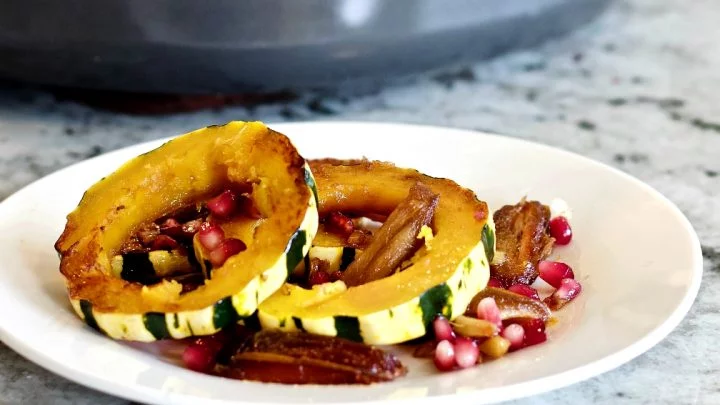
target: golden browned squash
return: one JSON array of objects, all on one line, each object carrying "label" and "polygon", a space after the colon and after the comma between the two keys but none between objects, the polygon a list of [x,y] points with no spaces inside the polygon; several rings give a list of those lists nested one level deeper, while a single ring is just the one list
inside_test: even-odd
[{"label": "golden browned squash", "polygon": [[382,162],[325,160],[311,163],[311,167],[317,181],[320,216],[337,211],[364,214],[370,213],[388,216],[407,197],[413,187],[420,183],[439,196],[431,226],[434,233],[431,248],[426,245],[418,251],[409,267],[386,277],[348,288],[342,281],[318,285],[311,290],[288,284],[259,305],[258,312],[260,323],[266,329],[301,330],[316,334],[341,337],[370,344],[390,344],[407,341],[425,335],[434,317],[440,313],[451,319],[463,314],[472,297],[484,288],[489,278],[489,259],[494,251],[494,228],[486,203],[478,200],[473,192],[449,180],[430,177],[411,169],[398,168],[391,164]]},{"label": "golden browned squash", "polygon": [[[77,208],[69,215],[66,227],[55,246],[61,257],[60,271],[65,278],[70,299],[75,310],[88,324],[113,338],[144,341],[211,334],[242,317],[250,316],[260,302],[279,288],[292,270],[307,252],[318,227],[314,181],[304,160],[285,136],[269,129],[260,123],[231,122],[225,125],[208,127],[177,137],[152,151],[134,158],[87,190]],[[112,272],[111,260],[126,239],[143,225],[188,204],[204,200],[233,184],[252,184],[252,197],[263,216],[250,238],[242,237],[248,249],[230,258],[221,266],[212,270],[212,278],[193,291],[181,293],[182,285],[172,280],[146,285],[124,280]],[[231,219],[222,225],[228,237],[235,237],[236,227]]]}]

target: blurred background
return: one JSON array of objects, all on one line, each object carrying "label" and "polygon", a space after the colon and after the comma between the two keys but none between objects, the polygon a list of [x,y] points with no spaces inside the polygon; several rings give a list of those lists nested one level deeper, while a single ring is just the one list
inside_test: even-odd
[{"label": "blurred background", "polygon": [[[405,122],[465,128],[537,141],[571,150],[613,166],[640,178],[673,200],[689,218],[701,238],[707,270],[698,301],[685,322],[659,346],[624,367],[581,384],[522,402],[528,404],[637,403],[638,399],[663,398],[654,403],[720,403],[717,375],[718,353],[712,328],[700,328],[720,312],[720,231],[720,48],[720,2],[713,0],[333,0],[63,0],[1,0],[0,5],[0,201],[28,183],[69,164],[125,146],[231,120],[262,120],[268,122],[319,120],[355,120]],[[49,374],[0,345],[0,403],[126,404]],[[667,384],[682,376],[682,384]]]},{"label": "blurred background", "polygon": [[[312,88],[331,88],[341,84],[358,84],[441,68],[495,56],[514,49],[532,47],[549,38],[560,36],[596,17],[610,0],[292,0],[217,0],[209,4],[192,0],[107,0],[100,2],[89,0],[68,0],[61,2],[5,0],[0,18],[0,76],[14,80],[81,89],[97,89],[149,93],[198,94],[288,91]],[[32,3],[43,3],[41,8]]]}]

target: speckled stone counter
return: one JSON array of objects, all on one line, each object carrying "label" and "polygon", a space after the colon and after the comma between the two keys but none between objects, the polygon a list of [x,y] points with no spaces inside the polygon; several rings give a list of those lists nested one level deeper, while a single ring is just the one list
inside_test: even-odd
[{"label": "speckled stone counter", "polygon": [[[492,61],[389,84],[360,95],[302,93],[292,101],[157,117],[138,117],[94,110],[41,92],[7,87],[0,90],[0,200],[35,179],[77,161],[130,144],[180,133],[203,125],[237,119],[258,119],[270,122],[293,120],[364,120],[410,122],[484,130],[558,146],[610,164],[645,181],[674,201],[691,221],[700,236],[705,260],[705,271],[699,297],[686,319],[668,338],[647,353],[616,370],[568,388],[523,400],[517,404],[637,404],[720,404],[720,352],[717,338],[720,322],[720,148],[720,3],[708,1],[654,0],[618,0],[601,19],[573,35],[534,50],[511,54]],[[0,404],[127,404],[122,400],[86,389],[33,365],[5,347],[0,345]]]}]

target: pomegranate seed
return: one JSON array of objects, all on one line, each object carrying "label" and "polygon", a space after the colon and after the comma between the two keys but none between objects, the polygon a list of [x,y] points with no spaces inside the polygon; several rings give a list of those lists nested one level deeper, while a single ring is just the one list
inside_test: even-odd
[{"label": "pomegranate seed", "polygon": [[545,261],[541,261],[538,265],[539,274],[540,278],[552,286],[558,288],[562,279],[567,278],[574,278],[574,274],[570,266],[561,262]]},{"label": "pomegranate seed", "polygon": [[222,266],[228,258],[241,252],[247,249],[244,242],[238,239],[230,238],[221,242],[220,245],[211,251],[208,257],[214,268]]},{"label": "pomegranate seed", "polygon": [[334,271],[334,272],[330,274],[330,281],[337,281],[341,279],[343,274],[343,272],[339,270],[338,271]]},{"label": "pomegranate seed", "polygon": [[229,344],[231,336],[225,331],[221,331],[212,335],[208,335],[195,338],[192,344],[201,345],[207,346],[216,352],[220,351],[224,345]]},{"label": "pomegranate seed", "polygon": [[524,337],[525,333],[523,327],[516,323],[514,323],[505,327],[501,335],[510,342],[511,349],[520,349],[523,345]]},{"label": "pomegranate seed", "polygon": [[185,366],[189,369],[199,372],[207,372],[211,370],[215,362],[215,358],[218,352],[210,345],[199,343],[193,343],[185,349],[182,356]]},{"label": "pomegranate seed", "polygon": [[577,281],[571,278],[562,279],[559,287],[551,296],[547,297],[544,301],[551,310],[557,310],[561,308],[580,294],[582,290],[581,284]]},{"label": "pomegranate seed", "polygon": [[454,343],[455,361],[460,368],[468,368],[477,364],[480,353],[477,345],[475,341],[464,337],[459,337]]},{"label": "pomegranate seed", "polygon": [[478,319],[483,319],[497,325],[501,328],[502,326],[502,322],[499,309],[496,303],[494,298],[490,297],[486,297],[479,301],[476,311]]},{"label": "pomegranate seed", "polygon": [[327,272],[323,271],[314,271],[316,272],[311,272],[308,278],[308,283],[309,281],[310,286],[318,285],[330,282],[331,281],[330,276]]},{"label": "pomegranate seed", "polygon": [[454,341],[456,336],[453,330],[449,321],[445,317],[441,315],[437,315],[433,322],[433,328],[436,340],[438,342],[443,340]]},{"label": "pomegranate seed", "polygon": [[224,232],[220,226],[216,225],[203,224],[198,232],[198,237],[199,241],[205,248],[209,250],[213,250],[219,246],[225,239]]},{"label": "pomegranate seed", "polygon": [[549,225],[549,232],[551,236],[555,239],[555,243],[559,245],[565,245],[569,244],[572,238],[572,230],[568,221],[564,216],[559,216],[550,220]]},{"label": "pomegranate seed", "polygon": [[237,194],[231,190],[226,190],[214,198],[207,201],[207,208],[212,214],[220,218],[228,218],[234,212],[237,205]]},{"label": "pomegranate seed", "polygon": [[328,228],[332,231],[346,237],[350,236],[354,230],[354,224],[352,219],[339,212],[332,212],[327,216],[325,223]]},{"label": "pomegranate seed", "polygon": [[492,277],[488,280],[487,287],[501,288],[505,288],[504,287],[502,283],[499,279]]},{"label": "pomegranate seed", "polygon": [[447,340],[443,340],[438,343],[435,349],[434,363],[437,369],[441,371],[447,371],[451,370],[455,367],[456,363],[455,358],[455,349],[452,343]]},{"label": "pomegranate seed", "polygon": [[545,342],[547,338],[545,331],[546,324],[542,319],[534,318],[529,318],[525,319],[520,319],[515,321],[523,327],[525,335],[523,345],[525,347],[534,345]]},{"label": "pomegranate seed", "polygon": [[537,291],[534,288],[524,284],[515,284],[508,288],[509,291],[534,299],[539,300],[540,298]]}]

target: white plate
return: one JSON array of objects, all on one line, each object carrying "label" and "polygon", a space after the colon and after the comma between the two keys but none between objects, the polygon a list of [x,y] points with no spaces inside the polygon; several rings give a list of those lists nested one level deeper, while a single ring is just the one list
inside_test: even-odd
[{"label": "white plate", "polygon": [[383,124],[339,123],[303,123],[272,126],[290,136],[305,157],[366,157],[392,161],[401,166],[414,167],[431,175],[449,177],[470,188],[496,208],[505,203],[513,203],[525,195],[545,201],[561,196],[573,209],[574,240],[570,246],[557,249],[556,255],[573,266],[584,286],[583,295],[559,313],[560,322],[549,330],[549,341],[470,370],[444,374],[435,373],[430,362],[407,359],[410,375],[395,382],[365,387],[299,387],[234,381],[191,372],[129,345],[112,341],[90,330],[69,310],[53,244],[64,226],[66,214],[73,209],[85,189],[129,158],[159,145],[159,141],[127,148],[66,168],[23,189],[0,204],[0,329],[2,341],[29,359],[54,372],[89,387],[134,400],[151,403],[198,404],[212,399],[214,404],[394,402],[441,404],[451,395],[453,403],[487,403],[530,395],[568,385],[617,367],[652,347],[670,332],[685,315],[698,291],[703,266],[699,242],[689,222],[671,202],[649,187],[619,171],[568,152],[509,138],[451,129]]}]

